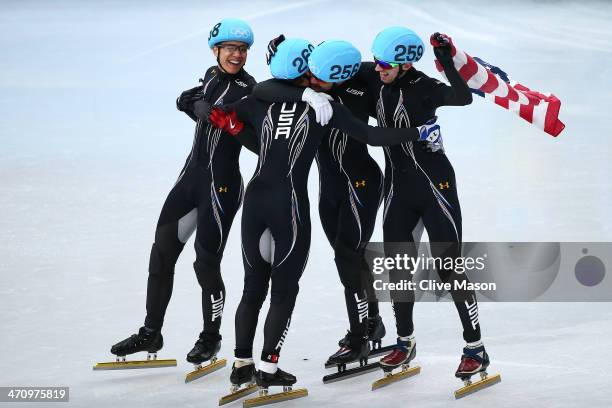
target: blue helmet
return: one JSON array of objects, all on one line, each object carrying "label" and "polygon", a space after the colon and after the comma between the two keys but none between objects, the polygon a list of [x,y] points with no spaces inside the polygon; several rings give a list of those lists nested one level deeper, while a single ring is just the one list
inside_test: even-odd
[{"label": "blue helmet", "polygon": [[398,64],[413,63],[419,61],[425,50],[424,44],[420,37],[413,31],[404,27],[394,26],[385,29],[376,36],[372,45],[372,51],[376,59],[390,63],[400,63]]},{"label": "blue helmet", "polygon": [[303,39],[294,38],[287,39],[278,45],[275,55],[271,58],[270,65],[270,72],[273,77],[279,79],[294,79],[299,77],[305,73],[308,69],[308,59],[314,47],[309,41]]},{"label": "blue helmet", "polygon": [[227,18],[222,20],[213,27],[209,33],[208,44],[211,49],[217,44],[228,41],[236,41],[246,43],[249,48],[254,43],[254,35],[250,26],[243,20],[232,18]]},{"label": "blue helmet", "polygon": [[317,78],[326,82],[339,82],[347,80],[357,73],[361,64],[361,53],[351,43],[341,40],[328,40],[318,45],[311,54],[309,59],[308,66],[312,74]]}]

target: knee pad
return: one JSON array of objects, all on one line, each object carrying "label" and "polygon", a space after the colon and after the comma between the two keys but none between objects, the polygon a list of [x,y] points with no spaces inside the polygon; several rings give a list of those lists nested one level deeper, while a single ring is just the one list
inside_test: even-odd
[{"label": "knee pad", "polygon": [[174,263],[169,262],[164,255],[160,250],[159,246],[155,243],[153,243],[150,255],[149,266],[149,274],[157,276],[170,275],[174,275]]},{"label": "knee pad", "polygon": [[272,283],[272,288],[270,294],[270,304],[278,304],[283,303],[289,300],[294,302],[296,298],[299,291],[299,285],[297,281],[281,282],[274,282],[274,279]]},{"label": "knee pad", "polygon": [[214,288],[223,285],[223,282],[220,271],[220,265],[221,257],[204,249],[199,242],[196,241],[195,245],[196,253],[196,259],[193,265],[199,284],[203,287],[205,286]]},{"label": "knee pad", "polygon": [[266,298],[268,289],[267,284],[266,287],[258,290],[250,290],[244,289],[241,303],[243,302],[248,305],[257,309],[259,311],[261,307]]},{"label": "knee pad", "polygon": [[350,290],[357,291],[362,288],[362,273],[366,267],[363,255],[360,251],[349,248],[341,242],[336,242],[334,246],[335,260],[339,274],[340,279],[344,287]]}]

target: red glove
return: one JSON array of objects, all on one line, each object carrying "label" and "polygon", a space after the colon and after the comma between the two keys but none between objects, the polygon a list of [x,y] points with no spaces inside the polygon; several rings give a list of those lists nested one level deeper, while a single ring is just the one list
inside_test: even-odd
[{"label": "red glove", "polygon": [[447,35],[442,33],[437,32],[433,34],[432,34],[430,38],[430,42],[433,47],[445,46],[446,45],[451,46],[453,45],[452,38]]},{"label": "red glove", "polygon": [[452,39],[448,35],[437,32],[432,34],[430,38],[430,42],[434,49],[434,53],[437,59],[441,62],[448,62],[452,61],[453,49],[453,44]]},{"label": "red glove", "polygon": [[234,136],[235,136],[243,130],[244,124],[242,121],[240,121],[235,111],[226,112],[218,107],[216,107],[211,110],[209,117],[209,122],[215,127],[221,129],[226,132]]}]

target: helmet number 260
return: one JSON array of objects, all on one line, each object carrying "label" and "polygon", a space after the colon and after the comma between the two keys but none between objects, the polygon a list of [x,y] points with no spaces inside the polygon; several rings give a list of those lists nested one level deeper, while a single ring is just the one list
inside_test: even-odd
[{"label": "helmet number 260", "polygon": [[297,68],[298,72],[301,73],[305,71],[307,69],[308,65],[308,59],[314,47],[311,43],[310,45],[309,43],[308,48],[302,50],[301,55],[301,57],[297,57],[292,61],[292,65]]},{"label": "helmet number 260", "polygon": [[329,78],[335,80],[344,80],[349,78],[353,76],[359,68],[361,64],[357,63],[353,65],[346,65],[342,66],[338,65],[333,65],[331,68],[331,73]]}]

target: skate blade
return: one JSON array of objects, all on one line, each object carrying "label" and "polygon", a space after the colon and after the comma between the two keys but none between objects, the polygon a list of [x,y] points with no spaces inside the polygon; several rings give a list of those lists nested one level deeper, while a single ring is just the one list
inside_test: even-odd
[{"label": "skate blade", "polygon": [[213,363],[207,365],[194,370],[188,373],[185,378],[185,383],[188,383],[218,370],[226,366],[227,360],[225,359],[219,359]]},{"label": "skate blade", "polygon": [[376,381],[372,383],[372,391],[388,385],[396,382],[413,376],[419,374],[421,370],[421,366],[413,366],[415,367],[410,367],[395,374],[392,374]]},{"label": "skate blade", "polygon": [[378,362],[367,364],[351,368],[344,371],[331,374],[327,375],[323,377],[323,383],[326,384],[351,378],[368,373],[378,370],[380,366]]},{"label": "skate blade", "polygon": [[93,368],[93,370],[115,370],[132,369],[153,368],[174,367],[178,365],[176,359],[153,359],[151,360],[121,361],[122,362],[107,362],[97,363]]},{"label": "skate blade", "polygon": [[219,402],[219,406],[232,402],[251,394],[254,393],[258,390],[258,386],[256,384],[252,384],[233,393],[227,395],[220,398]]},{"label": "skate blade", "polygon": [[283,392],[261,396],[245,400],[243,403],[243,408],[247,408],[269,404],[284,401],[305,397],[309,394],[306,388],[299,389]]},{"label": "skate blade", "polygon": [[[371,350],[368,355],[368,359],[374,358],[379,356],[383,354],[386,354],[394,349],[397,346],[394,344],[392,345],[384,346],[380,348]],[[337,367],[337,364],[328,361],[324,364],[326,369],[333,368]]]},{"label": "skate blade", "polygon": [[466,396],[483,389],[484,388],[491,386],[497,383],[501,382],[501,378],[500,374],[496,374],[475,382],[467,386],[461,388],[455,391],[454,393],[456,400]]}]

